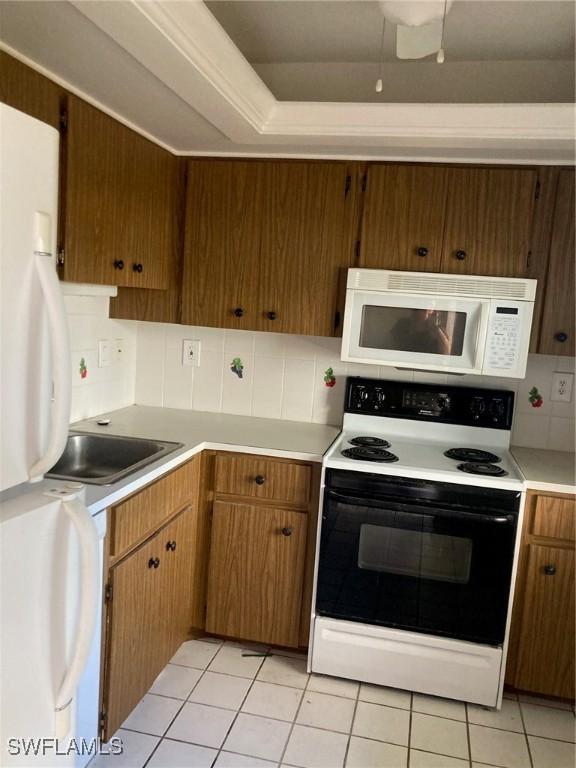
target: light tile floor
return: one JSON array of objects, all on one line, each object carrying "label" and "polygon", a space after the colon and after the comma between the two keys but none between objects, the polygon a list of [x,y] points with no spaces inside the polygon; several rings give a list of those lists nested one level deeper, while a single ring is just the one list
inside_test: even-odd
[{"label": "light tile floor", "polygon": [[306,674],[305,658],[297,654],[208,639],[187,642],[182,646],[116,735],[124,741],[124,754],[101,756],[91,763],[91,768],[270,768],[289,766],[300,768],[526,768],[575,768],[575,714],[571,705],[522,696],[507,696],[499,713],[473,705],[334,678]]}]

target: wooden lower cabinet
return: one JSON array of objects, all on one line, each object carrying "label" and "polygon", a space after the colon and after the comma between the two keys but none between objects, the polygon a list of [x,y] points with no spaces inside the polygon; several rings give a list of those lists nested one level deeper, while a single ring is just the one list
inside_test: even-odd
[{"label": "wooden lower cabinet", "polygon": [[190,630],[194,509],[188,506],[174,519],[137,549],[112,566],[109,573],[108,590],[111,595],[108,606],[106,633],[106,649],[102,708],[104,715],[104,739],[109,738],[122,723],[150,687],[156,677],[182,642],[188,638]]},{"label": "wooden lower cabinet", "polygon": [[555,496],[533,493],[527,499],[512,623],[509,654],[506,673],[506,683],[516,689],[546,696],[575,699],[575,562],[574,521],[576,517],[576,499],[572,496]]},{"label": "wooden lower cabinet", "polygon": [[295,648],[299,645],[300,624],[308,519],[306,512],[240,503],[217,502],[214,505],[209,570],[206,630],[211,633]]},{"label": "wooden lower cabinet", "polygon": [[536,545],[529,545],[521,636],[518,651],[518,670],[515,681],[518,689],[573,699],[575,668],[574,624],[575,618],[574,607],[575,555],[574,550]]}]

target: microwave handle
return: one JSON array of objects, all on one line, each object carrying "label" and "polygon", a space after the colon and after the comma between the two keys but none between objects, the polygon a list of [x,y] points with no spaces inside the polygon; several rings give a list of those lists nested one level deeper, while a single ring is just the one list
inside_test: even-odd
[{"label": "microwave handle", "polygon": [[[439,517],[470,522],[482,522],[502,524],[513,524],[516,520],[516,516],[511,514],[505,515],[494,515],[473,512],[467,513],[441,508],[435,508],[433,509],[413,510],[413,513],[427,517]],[[392,510],[404,511],[408,514],[412,513],[405,509],[406,505],[400,502],[380,500],[376,500],[355,496],[348,496],[329,489],[327,496],[347,504],[357,504],[373,508],[385,505]]]}]

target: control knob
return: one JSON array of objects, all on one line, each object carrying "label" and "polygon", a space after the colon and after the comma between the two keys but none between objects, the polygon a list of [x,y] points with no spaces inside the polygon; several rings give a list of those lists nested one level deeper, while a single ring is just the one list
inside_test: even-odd
[{"label": "control knob", "polygon": [[478,420],[486,408],[486,406],[483,397],[474,397],[470,404],[470,410],[475,420]]}]

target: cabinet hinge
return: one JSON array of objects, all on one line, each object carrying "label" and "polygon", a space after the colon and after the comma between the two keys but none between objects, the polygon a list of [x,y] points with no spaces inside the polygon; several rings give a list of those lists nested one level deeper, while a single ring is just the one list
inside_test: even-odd
[{"label": "cabinet hinge", "polygon": [[531,265],[532,255],[532,250],[528,251],[526,264],[527,270],[529,270]]},{"label": "cabinet hinge", "polygon": [[351,186],[351,176],[349,173],[346,177],[345,183],[344,196],[346,198],[350,190]]},{"label": "cabinet hinge", "polygon": [[540,195],[540,189],[541,187],[540,180],[537,180],[536,183],[535,187],[535,191],[534,195],[535,199],[539,199]]},{"label": "cabinet hinge", "polygon": [[59,122],[61,130],[65,132],[67,130],[68,124],[68,114],[66,110],[62,110],[60,114],[60,117]]},{"label": "cabinet hinge", "polygon": [[334,324],[334,328],[337,329],[340,325],[341,319],[341,315],[339,311],[336,311],[335,313]]},{"label": "cabinet hinge", "polygon": [[362,192],[365,192],[367,187],[367,174],[364,174],[362,178],[362,187],[361,185]]},{"label": "cabinet hinge", "polygon": [[104,602],[108,604],[112,601],[113,595],[113,588],[111,583],[107,583],[105,586],[104,593]]},{"label": "cabinet hinge", "polygon": [[58,249],[57,254],[57,266],[61,267],[62,266],[64,265],[65,257],[64,249],[62,247]]},{"label": "cabinet hinge", "polygon": [[359,239],[355,242],[354,251],[356,260],[357,259],[359,259],[360,255],[360,248],[361,244]]},{"label": "cabinet hinge", "polygon": [[107,713],[101,710],[99,717],[99,723],[100,739],[103,741],[107,723]]}]

